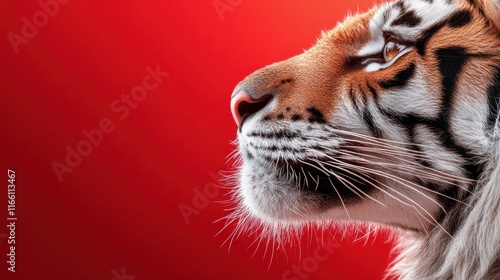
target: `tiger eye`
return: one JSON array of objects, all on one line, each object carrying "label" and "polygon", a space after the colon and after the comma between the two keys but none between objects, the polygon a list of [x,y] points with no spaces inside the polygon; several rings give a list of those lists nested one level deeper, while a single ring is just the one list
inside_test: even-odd
[{"label": "tiger eye", "polygon": [[395,58],[395,57],[405,49],[407,48],[407,45],[400,41],[392,37],[391,37],[389,38],[388,38],[384,47],[383,56],[385,61],[388,62]]}]

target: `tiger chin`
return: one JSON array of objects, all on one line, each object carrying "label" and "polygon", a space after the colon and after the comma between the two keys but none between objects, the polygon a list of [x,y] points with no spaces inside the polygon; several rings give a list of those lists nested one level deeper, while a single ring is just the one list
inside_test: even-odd
[{"label": "tiger chin", "polygon": [[299,55],[256,71],[237,85],[231,97],[231,111],[238,127],[237,142],[241,163],[238,170],[235,195],[240,204],[234,215],[244,223],[252,219],[271,230],[289,229],[315,223],[358,222],[386,225],[400,232],[399,257],[387,273],[404,279],[500,279],[500,124],[499,120],[500,90],[500,0],[402,0],[377,6],[366,13],[349,17],[334,29],[323,33],[314,46]]}]

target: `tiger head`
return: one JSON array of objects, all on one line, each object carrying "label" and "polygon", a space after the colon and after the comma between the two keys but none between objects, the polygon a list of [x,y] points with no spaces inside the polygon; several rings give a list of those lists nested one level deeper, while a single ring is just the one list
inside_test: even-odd
[{"label": "tiger head", "polygon": [[315,45],[301,54],[284,61],[270,65],[251,74],[237,85],[231,97],[231,110],[238,128],[238,147],[242,160],[238,175],[237,195],[241,200],[241,213],[246,213],[267,225],[291,225],[314,221],[341,220],[365,221],[391,225],[425,235],[437,230],[452,236],[457,230],[458,218],[446,218],[453,213],[463,213],[472,206],[489,163],[493,160],[498,149],[497,123],[500,100],[500,0],[401,0],[378,6],[366,13],[350,17],[333,29],[322,34]]},{"label": "tiger head", "polygon": [[378,6],[366,13],[350,17],[331,31],[324,33],[313,47],[299,55],[256,71],[237,85],[231,97],[231,110],[238,128],[238,147],[242,160],[238,175],[237,197],[242,201],[239,215],[255,218],[264,225],[285,226],[321,221],[339,220],[372,222],[395,226],[425,236],[437,231],[451,240],[471,217],[467,215],[478,201],[483,187],[480,182],[486,181],[496,167],[499,151],[498,116],[500,101],[500,0],[401,0]]},{"label": "tiger head", "polygon": [[500,37],[498,29],[500,11],[491,0],[479,4],[472,1],[457,2],[440,0],[428,1],[396,1],[377,7],[367,13],[350,18],[332,30],[323,34],[315,46],[299,55],[256,71],[238,84],[232,96],[231,109],[238,127],[239,150],[243,158],[239,186],[245,207],[255,215],[267,222],[332,218],[365,220],[392,224],[422,232],[435,225],[446,206],[468,195],[471,181],[478,179],[485,157],[491,150],[493,129],[497,116],[500,81]]}]

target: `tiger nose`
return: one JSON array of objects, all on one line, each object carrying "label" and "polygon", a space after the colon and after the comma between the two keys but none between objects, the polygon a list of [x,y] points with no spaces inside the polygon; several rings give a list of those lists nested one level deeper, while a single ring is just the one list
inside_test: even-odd
[{"label": "tiger nose", "polygon": [[256,113],[265,107],[269,102],[273,95],[268,94],[263,96],[259,98],[255,98],[250,95],[246,90],[242,90],[236,92],[231,99],[231,109],[232,115],[237,126],[241,128],[246,118]]}]

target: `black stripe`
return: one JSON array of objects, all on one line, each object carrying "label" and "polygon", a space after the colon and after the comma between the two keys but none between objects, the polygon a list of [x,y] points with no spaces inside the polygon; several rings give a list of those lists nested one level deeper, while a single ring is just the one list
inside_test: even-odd
[{"label": "black stripe", "polygon": [[351,84],[351,89],[350,87],[348,95],[350,99],[350,100],[358,113],[360,111],[356,98],[354,94],[354,91]]},{"label": "black stripe", "polygon": [[372,114],[371,113],[368,109],[365,109],[363,112],[362,117],[363,115],[363,119],[369,128],[373,136],[380,138],[382,137],[382,131],[375,125]]},{"label": "black stripe", "polygon": [[379,100],[379,96],[376,90],[368,83],[367,82],[367,86],[375,102],[378,104]]},{"label": "black stripe", "polygon": [[382,113],[388,117],[391,120],[402,125],[404,127],[409,128],[414,126],[418,124],[420,124],[428,126],[432,126],[436,125],[438,121],[434,119],[428,118],[426,118],[419,116],[411,114],[401,114],[397,113],[387,110],[383,110]]},{"label": "black stripe", "polygon": [[[411,144],[417,144],[414,138],[414,129],[418,124],[429,128],[432,132],[448,150],[456,153],[463,158],[466,162],[462,168],[464,168],[472,179],[477,179],[482,172],[483,166],[473,163],[474,159],[474,155],[469,151],[453,142],[449,131],[445,129],[449,125],[445,125],[441,119],[436,119],[426,118],[411,114],[399,114],[387,110],[383,110],[382,113],[394,122],[399,124],[408,131]],[[425,166],[429,166],[432,164],[425,162],[420,162]],[[411,149],[419,149],[419,146],[413,145]]]},{"label": "black stripe", "polygon": [[406,8],[404,4],[405,4],[404,1],[398,1],[394,3],[395,7],[400,9],[402,13],[405,13],[406,12]]},{"label": "black stripe", "polygon": [[375,125],[373,117],[371,113],[368,108],[369,107],[368,98],[367,94],[363,91],[361,91],[365,108],[362,113],[362,117],[364,121],[370,130],[373,136],[378,137],[382,137],[382,133],[380,129]]},{"label": "black stripe", "polygon": [[488,100],[489,112],[487,120],[488,127],[492,130],[495,126],[496,120],[499,114],[500,100],[500,68],[497,68],[493,83],[489,87],[487,92]]},{"label": "black stripe", "polygon": [[450,131],[446,130],[443,127],[437,126],[438,124],[430,128],[439,138],[443,145],[450,150],[456,152],[466,163],[462,167],[466,170],[469,175],[471,179],[477,180],[482,172],[484,166],[476,162],[478,161],[475,155],[464,147],[459,145],[454,142]]},{"label": "black stripe", "polygon": [[312,123],[318,123],[322,124],[327,122],[326,121],[321,111],[314,107],[309,107],[311,108],[307,108],[307,111],[310,115],[308,119],[309,122]]},{"label": "black stripe", "polygon": [[[418,123],[413,123],[412,125],[408,127],[407,132],[411,145],[409,148],[417,152],[418,153],[422,153],[424,152],[420,147],[417,142],[415,138],[415,132],[417,124]],[[415,160],[422,165],[426,167],[432,167],[431,162],[430,164],[427,160],[420,158],[416,158]]]},{"label": "black stripe", "polygon": [[414,11],[407,11],[394,20],[391,25],[393,26],[400,25],[398,26],[403,26],[414,27],[418,25],[422,22],[422,18],[418,17]]},{"label": "black stripe", "polygon": [[459,28],[469,24],[472,19],[472,16],[470,12],[466,10],[463,10],[456,12],[452,15],[448,21],[448,26],[452,28]]},{"label": "black stripe", "polygon": [[[487,26],[489,26],[489,19],[486,15],[484,11],[483,7],[479,6],[476,2],[475,0],[468,0],[469,4],[473,7],[476,8],[483,18],[485,18],[487,23]],[[490,1],[492,0],[487,0]]]},{"label": "black stripe", "polygon": [[442,79],[442,110],[440,116],[442,122],[445,130],[449,130],[449,115],[453,109],[452,102],[459,75],[468,59],[467,51],[461,47],[450,47],[448,48],[438,49],[435,54],[438,61],[438,66]]},{"label": "black stripe", "polygon": [[[415,131],[417,125],[434,125],[435,121],[414,115],[409,114],[405,115],[396,114],[396,113],[381,109],[379,108],[381,113],[394,122],[401,125],[405,130],[408,136],[409,142],[410,144],[408,148],[418,152],[423,152],[415,138]],[[428,161],[418,158],[414,159],[425,167],[431,167],[431,165]]]},{"label": "black stripe", "polygon": [[386,9],[383,14],[383,17],[382,22],[386,22],[388,21],[391,14],[392,9],[391,11],[391,9]]},{"label": "black stripe", "polygon": [[423,56],[424,54],[425,56],[425,50],[428,42],[432,36],[444,27],[446,22],[441,22],[437,24],[424,31],[422,36],[418,42],[416,43],[416,47],[419,54]]},{"label": "black stripe", "polygon": [[470,151],[454,142],[449,121],[451,112],[453,111],[453,101],[456,87],[459,75],[469,58],[469,56],[464,48],[460,47],[452,47],[448,48],[440,49],[436,51],[436,57],[438,61],[438,66],[442,79],[442,101],[441,105],[442,109],[439,116],[439,126],[432,127],[433,131],[439,136],[443,144],[448,148],[458,153],[462,158],[468,162],[464,167],[469,173],[472,178],[477,179],[483,167],[475,164],[474,163],[474,156]]},{"label": "black stripe", "polygon": [[379,82],[379,84],[382,88],[387,89],[406,86],[410,79],[414,76],[415,70],[415,65],[416,64],[412,63],[405,69],[404,69],[398,73],[397,73],[395,77],[387,81],[383,81]]}]

